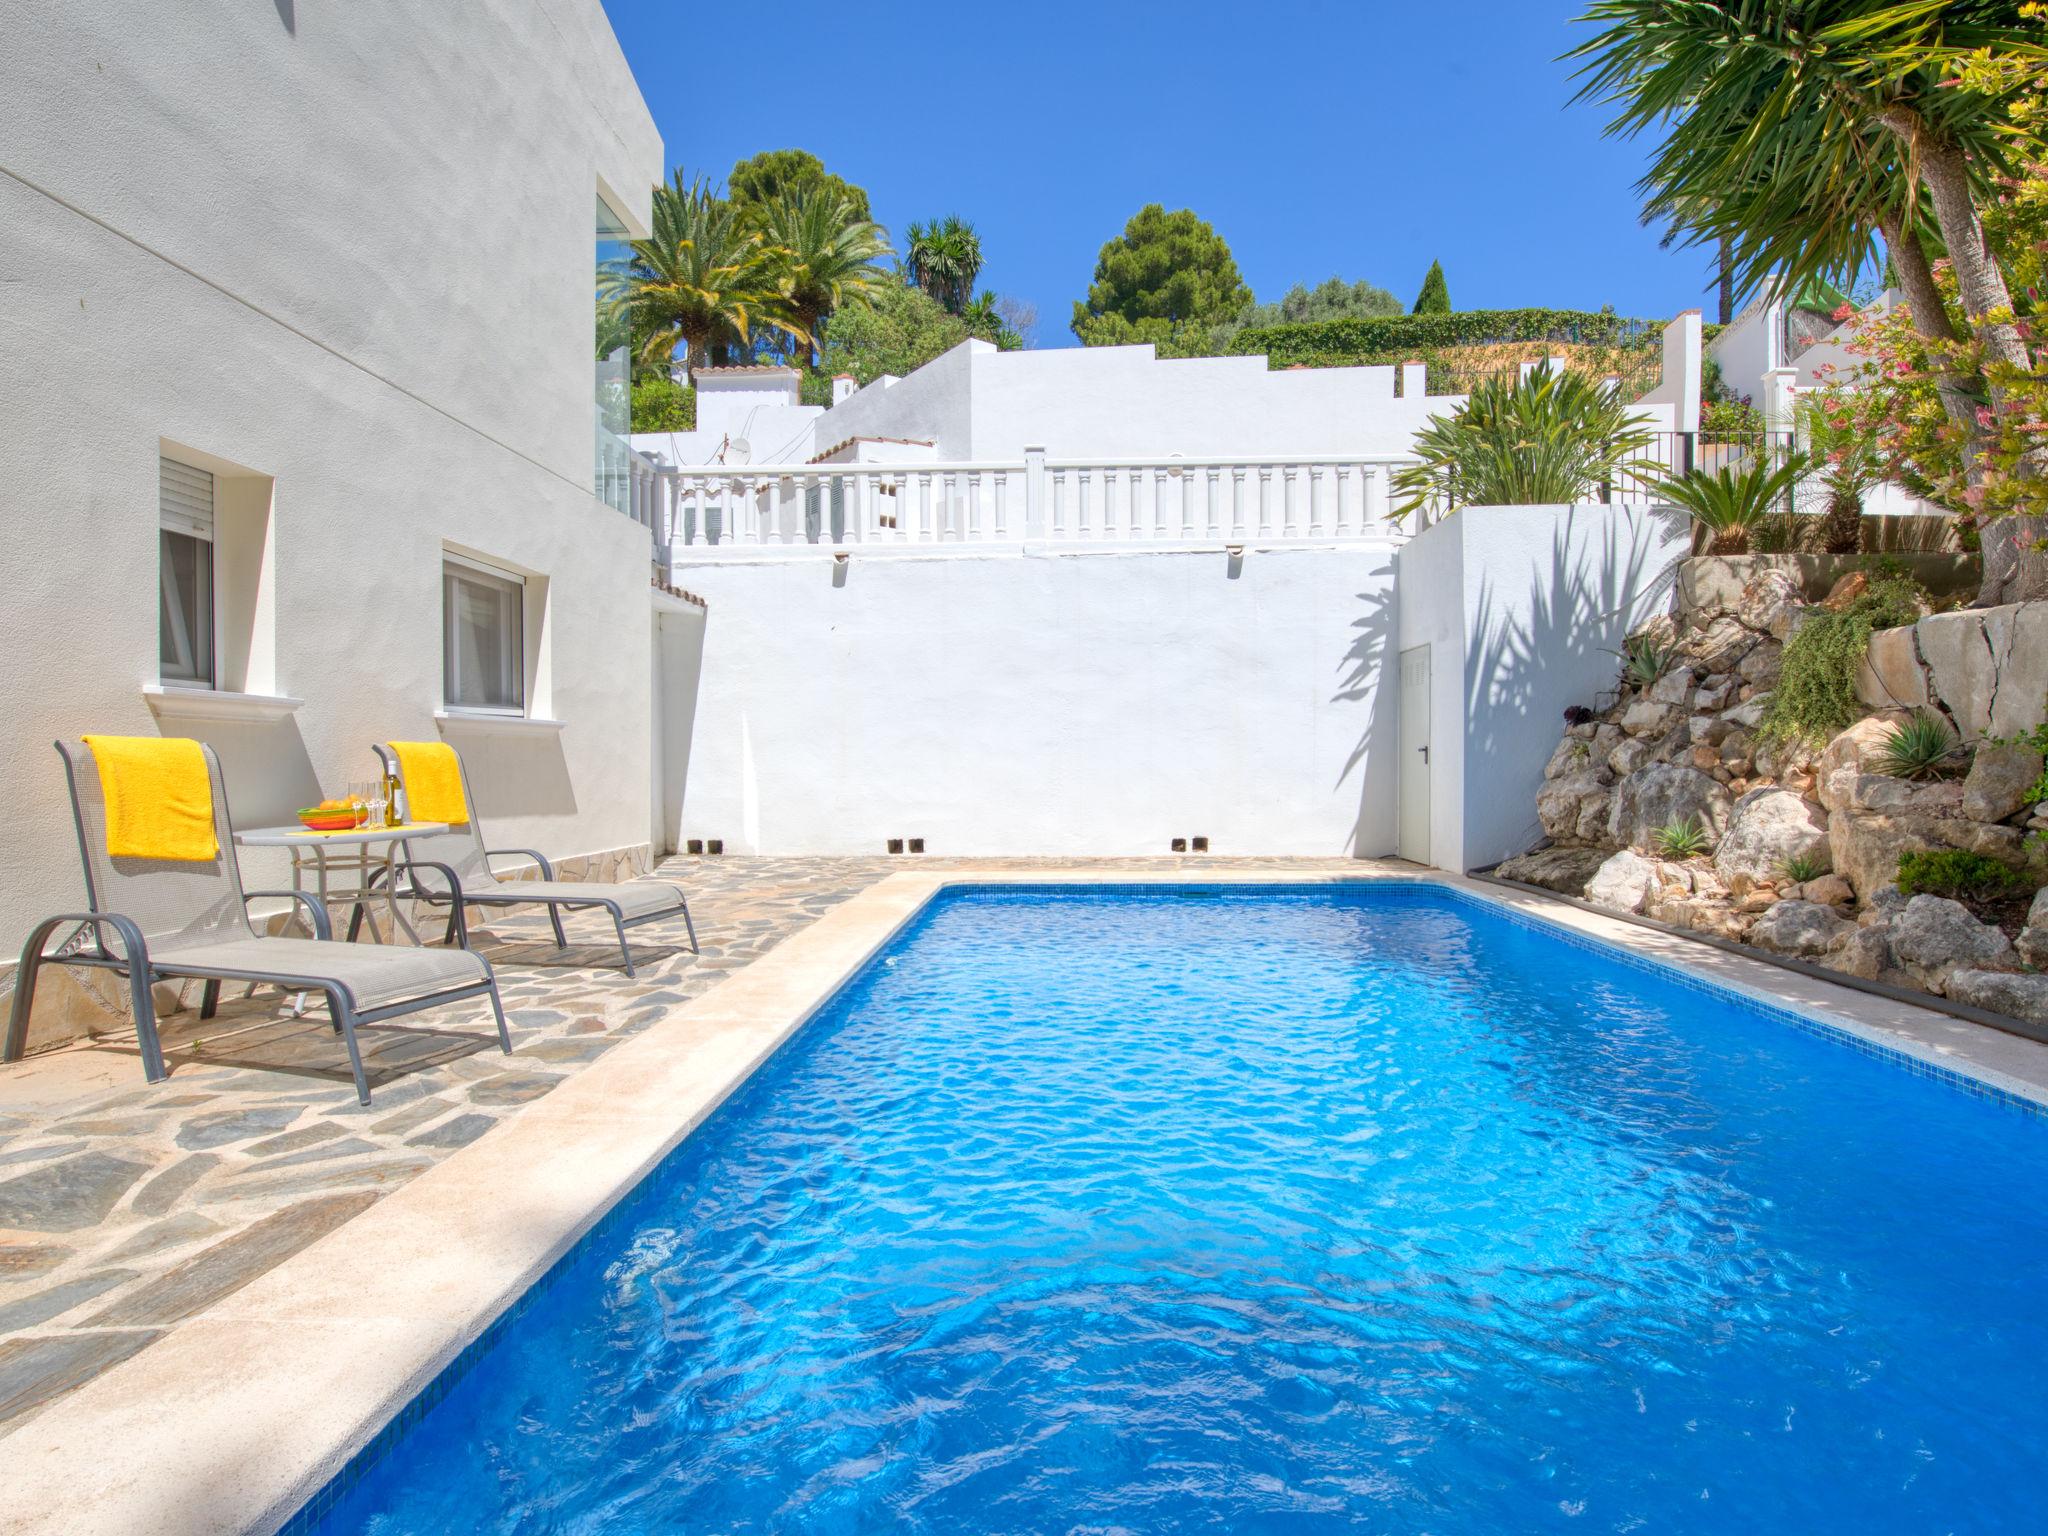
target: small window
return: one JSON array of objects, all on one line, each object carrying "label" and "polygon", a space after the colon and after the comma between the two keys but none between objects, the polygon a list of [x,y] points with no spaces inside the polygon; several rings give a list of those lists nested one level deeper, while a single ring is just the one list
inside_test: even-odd
[{"label": "small window", "polygon": [[513,714],[525,713],[524,642],[524,580],[519,576],[451,555],[444,559],[444,701],[447,708]]},{"label": "small window", "polygon": [[164,683],[209,689],[215,685],[214,478],[212,473],[160,456],[160,677]]}]

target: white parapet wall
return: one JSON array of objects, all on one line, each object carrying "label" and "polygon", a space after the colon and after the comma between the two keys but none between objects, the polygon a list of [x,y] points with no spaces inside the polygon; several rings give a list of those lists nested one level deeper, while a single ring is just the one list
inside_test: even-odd
[{"label": "white parapet wall", "polygon": [[1428,647],[1428,848],[1403,848],[1405,855],[1454,871],[1486,867],[1533,845],[1542,836],[1533,805],[1569,705],[1599,706],[1619,675],[1618,651],[1625,637],[1667,607],[1677,564],[1690,551],[1690,525],[1670,507],[1620,504],[1465,508],[1418,534],[1400,549],[1398,647],[1404,657]]},{"label": "white parapet wall", "polygon": [[1205,837],[1219,854],[1379,855],[1392,849],[1392,689],[1381,686],[1394,635],[1392,544],[1362,543],[1344,547],[1079,551],[1020,550],[854,553],[844,562],[805,554],[677,565],[676,581],[709,601],[699,677],[672,676],[671,687],[696,689],[681,835],[722,841],[727,852],[879,854],[889,838],[922,838],[929,854],[1151,854],[1168,852],[1173,837]]}]

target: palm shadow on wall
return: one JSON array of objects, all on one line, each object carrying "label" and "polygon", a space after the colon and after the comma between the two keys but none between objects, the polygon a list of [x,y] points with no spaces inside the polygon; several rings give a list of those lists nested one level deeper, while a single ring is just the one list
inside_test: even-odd
[{"label": "palm shadow on wall", "polygon": [[1385,685],[1398,639],[1394,557],[1389,553],[1382,585],[1357,594],[1361,612],[1352,622],[1350,643],[1339,664],[1340,678],[1331,702],[1342,705],[1364,705],[1368,713],[1363,730],[1347,757],[1335,787],[1357,774],[1358,807],[1346,852],[1353,857],[1371,857],[1393,851],[1397,786],[1395,752],[1398,717],[1398,691]]},{"label": "palm shadow on wall", "polygon": [[[1676,561],[1658,553],[1685,532],[1683,514],[1667,507],[1646,508],[1627,521],[1604,508],[1577,508],[1553,537],[1547,570],[1530,571],[1527,603],[1506,603],[1492,572],[1482,578],[1468,636],[1464,691],[1467,766],[1484,765],[1486,801],[1524,815],[1498,849],[1481,847],[1480,864],[1532,847],[1543,835],[1534,807],[1545,767],[1564,729],[1563,711],[1575,703],[1595,707],[1598,692],[1612,687],[1620,665],[1617,655],[1636,618],[1664,607],[1676,575]],[[1572,531],[1586,516],[1599,518],[1598,558],[1573,558]]]}]

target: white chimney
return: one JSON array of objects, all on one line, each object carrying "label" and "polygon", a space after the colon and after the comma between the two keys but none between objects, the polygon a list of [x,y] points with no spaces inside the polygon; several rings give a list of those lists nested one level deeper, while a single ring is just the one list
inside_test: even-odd
[{"label": "white chimney", "polygon": [[833,376],[831,399],[835,406],[854,395],[860,387],[852,374],[840,373]]}]

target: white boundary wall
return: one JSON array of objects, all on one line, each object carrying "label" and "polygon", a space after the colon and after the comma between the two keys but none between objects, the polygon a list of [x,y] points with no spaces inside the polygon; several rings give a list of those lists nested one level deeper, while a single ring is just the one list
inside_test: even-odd
[{"label": "white boundary wall", "polygon": [[1173,837],[1208,836],[1216,853],[1375,855],[1392,849],[1393,688],[1381,684],[1393,637],[1392,546],[1334,548],[1105,552],[857,553],[844,563],[803,555],[677,566],[677,581],[709,601],[681,831],[687,837],[722,838],[728,852],[879,854],[889,837],[924,837],[929,854],[1165,854]]},{"label": "white boundary wall", "polygon": [[1431,646],[1430,863],[1454,871],[1482,868],[1530,847],[1542,835],[1533,804],[1563,728],[1562,711],[1571,704],[1595,705],[1597,695],[1616,686],[1619,649],[1627,634],[1667,607],[1677,564],[1690,550],[1690,528],[1684,516],[1667,507],[1616,505],[1466,508],[1423,531],[1400,549],[1398,649]]}]

